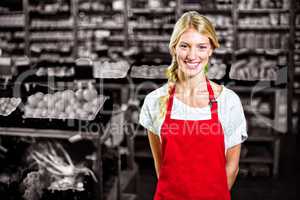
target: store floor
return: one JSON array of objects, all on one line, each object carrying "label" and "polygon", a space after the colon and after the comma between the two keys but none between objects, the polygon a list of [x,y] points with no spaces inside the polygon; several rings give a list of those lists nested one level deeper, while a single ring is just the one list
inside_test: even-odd
[{"label": "store floor", "polygon": [[[280,168],[280,173],[279,177],[275,178],[269,177],[258,177],[238,178],[236,183],[232,189],[232,200],[299,200],[299,196],[300,195],[296,196],[296,186],[300,176],[299,168],[300,164],[299,159],[299,148],[296,144],[298,138],[294,135],[290,135],[282,138],[282,142]],[[155,175],[152,160],[148,159],[137,159],[140,171],[139,200],[152,200],[155,189],[156,178]]]}]

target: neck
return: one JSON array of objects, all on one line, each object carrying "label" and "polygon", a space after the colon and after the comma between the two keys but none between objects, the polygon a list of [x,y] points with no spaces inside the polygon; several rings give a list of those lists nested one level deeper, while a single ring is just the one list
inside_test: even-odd
[{"label": "neck", "polygon": [[192,77],[188,77],[180,75],[177,77],[179,78],[177,86],[178,90],[177,89],[178,93],[183,93],[191,95],[195,94],[198,92],[202,92],[207,90],[206,81],[206,77],[204,73],[201,73],[196,76]]}]

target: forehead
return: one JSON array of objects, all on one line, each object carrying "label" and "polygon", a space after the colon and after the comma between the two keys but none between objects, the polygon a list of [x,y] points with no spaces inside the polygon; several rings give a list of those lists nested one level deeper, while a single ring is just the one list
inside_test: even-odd
[{"label": "forehead", "polygon": [[191,44],[205,43],[205,44],[209,43],[209,38],[205,35],[200,33],[196,30],[193,28],[188,28],[180,37],[178,43],[183,42]]}]

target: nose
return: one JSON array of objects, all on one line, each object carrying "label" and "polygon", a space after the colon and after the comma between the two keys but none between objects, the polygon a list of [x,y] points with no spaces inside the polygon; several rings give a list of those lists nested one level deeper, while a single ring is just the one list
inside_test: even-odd
[{"label": "nose", "polygon": [[187,57],[188,60],[192,60],[196,59],[197,52],[196,54],[196,48],[192,48],[194,47],[190,48],[188,52]]}]

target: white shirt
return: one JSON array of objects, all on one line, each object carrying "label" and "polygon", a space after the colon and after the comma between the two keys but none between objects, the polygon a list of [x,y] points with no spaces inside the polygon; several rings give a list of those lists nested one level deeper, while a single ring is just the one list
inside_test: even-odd
[{"label": "white shirt", "polygon": [[[224,134],[225,151],[230,148],[245,141],[248,137],[247,132],[247,127],[243,109],[240,99],[237,94],[233,91],[229,89],[222,85],[223,88],[220,94],[216,99],[218,103],[218,113],[219,119],[223,128]],[[142,126],[155,134],[160,135],[160,131],[162,124],[164,121],[164,117],[160,117],[159,97],[166,96],[168,91],[168,85],[164,83],[164,85],[148,94],[145,98],[143,105],[140,112],[139,118],[139,122]],[[171,112],[171,119],[194,120],[203,120],[210,119],[211,115],[210,106],[203,107],[199,108],[192,107],[187,105],[178,99],[174,96],[173,104]]]}]

